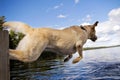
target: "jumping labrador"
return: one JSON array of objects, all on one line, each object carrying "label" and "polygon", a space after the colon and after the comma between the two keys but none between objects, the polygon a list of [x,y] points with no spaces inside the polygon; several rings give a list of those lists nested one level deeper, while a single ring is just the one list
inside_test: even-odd
[{"label": "jumping labrador", "polygon": [[98,22],[97,20],[93,25],[77,26],[73,26],[60,30],[48,28],[32,28],[28,25],[21,22],[5,22],[3,25],[3,27],[6,27],[11,29],[12,30],[24,33],[25,35],[25,36],[19,43],[16,49],[15,50],[11,49],[9,50],[10,58],[10,59],[14,59],[19,60],[25,62],[31,62],[37,60],[40,56],[41,54],[45,49],[53,51],[66,55],[68,55],[68,57],[66,57],[64,61],[68,61],[72,56],[72,54],[78,52],[80,56],[73,60],[73,63],[77,63],[78,62],[83,58],[82,51],[83,46],[86,42],[88,38],[89,39],[93,41],[95,41],[97,40],[97,36],[94,34],[96,33],[95,28],[97,26]]}]

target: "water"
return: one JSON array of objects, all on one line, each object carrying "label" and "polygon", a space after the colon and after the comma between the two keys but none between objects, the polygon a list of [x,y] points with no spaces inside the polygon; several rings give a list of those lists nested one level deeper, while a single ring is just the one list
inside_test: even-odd
[{"label": "water", "polygon": [[11,66],[11,80],[120,80],[120,47],[113,47],[115,48],[110,48],[100,49],[84,51],[84,58],[79,62],[80,63],[72,64],[72,60],[77,56],[79,55],[75,54],[72,59],[68,62],[64,63],[62,59],[43,60],[39,60],[33,63],[25,63],[17,62],[17,61],[12,63]]}]

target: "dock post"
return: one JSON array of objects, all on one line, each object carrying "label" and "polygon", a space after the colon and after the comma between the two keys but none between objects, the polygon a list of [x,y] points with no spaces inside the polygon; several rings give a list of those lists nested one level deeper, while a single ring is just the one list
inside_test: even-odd
[{"label": "dock post", "polygon": [[9,36],[8,31],[0,31],[0,80],[10,80],[10,74],[9,61],[9,53],[8,55],[9,51]]}]

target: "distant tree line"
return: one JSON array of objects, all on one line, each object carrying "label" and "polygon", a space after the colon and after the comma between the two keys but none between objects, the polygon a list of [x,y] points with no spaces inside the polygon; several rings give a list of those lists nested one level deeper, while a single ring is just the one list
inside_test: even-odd
[{"label": "distant tree line", "polygon": [[2,24],[5,22],[5,16],[0,16],[0,30],[3,30]]}]

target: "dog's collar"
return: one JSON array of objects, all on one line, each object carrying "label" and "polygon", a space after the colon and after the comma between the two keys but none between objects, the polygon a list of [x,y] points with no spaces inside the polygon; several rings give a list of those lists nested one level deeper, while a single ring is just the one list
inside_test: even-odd
[{"label": "dog's collar", "polygon": [[83,26],[79,27],[83,30],[87,31]]}]

